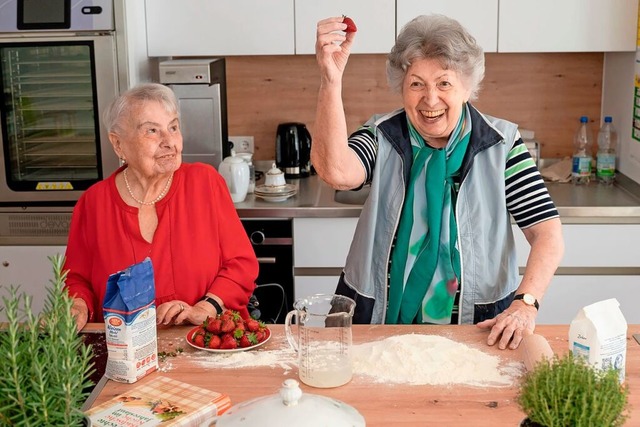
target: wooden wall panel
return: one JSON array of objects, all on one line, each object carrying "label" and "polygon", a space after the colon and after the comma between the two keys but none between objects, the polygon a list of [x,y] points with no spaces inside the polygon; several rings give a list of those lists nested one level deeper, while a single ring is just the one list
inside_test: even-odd
[{"label": "wooden wall panel", "polygon": [[[549,54],[487,54],[485,79],[476,106],[485,113],[518,123],[521,127],[534,130],[542,148],[542,156],[548,158],[570,156],[572,151],[572,138],[581,115],[589,115],[594,133],[599,125],[601,105],[603,53],[553,53]],[[261,160],[273,159],[275,155],[275,134],[278,123],[292,121],[304,122],[313,136],[316,99],[319,82],[319,74],[314,55],[286,56],[227,57],[227,80],[229,135],[254,135],[256,149],[255,158]],[[352,55],[345,73],[343,95],[349,130],[354,130],[374,113],[385,113],[401,106],[401,98],[387,88],[385,72],[385,55]]]}]

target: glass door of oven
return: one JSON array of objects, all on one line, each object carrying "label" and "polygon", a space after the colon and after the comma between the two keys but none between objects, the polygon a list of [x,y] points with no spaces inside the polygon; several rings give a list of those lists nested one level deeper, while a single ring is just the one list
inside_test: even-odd
[{"label": "glass door of oven", "polygon": [[109,71],[101,68],[100,61],[104,61],[104,55],[115,56],[108,47],[106,52],[97,51],[105,42],[98,37],[79,40],[66,37],[58,41],[30,40],[15,42],[0,42],[0,91],[2,107],[1,121],[2,129],[2,161],[0,165],[5,184],[0,183],[0,202],[12,199],[37,201],[56,200],[77,200],[78,194],[114,170],[104,170],[103,154],[112,155],[109,142],[100,129],[100,114],[105,104],[115,96],[117,71],[113,62]]}]

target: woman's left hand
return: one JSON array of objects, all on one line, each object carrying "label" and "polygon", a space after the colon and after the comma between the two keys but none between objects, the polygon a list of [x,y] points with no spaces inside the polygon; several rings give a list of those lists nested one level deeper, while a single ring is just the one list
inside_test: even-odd
[{"label": "woman's left hand", "polygon": [[506,310],[499,314],[494,318],[479,322],[477,326],[484,329],[491,329],[486,343],[491,346],[498,342],[499,349],[507,349],[505,348],[517,349],[524,336],[532,334],[535,329],[535,320],[537,315],[537,311],[535,307],[527,306],[518,301],[514,301]]},{"label": "woman's left hand", "polygon": [[159,325],[177,325],[187,323],[198,325],[202,324],[210,313],[203,308],[196,305],[192,306],[182,301],[174,300],[162,304],[158,306],[156,311],[157,323]]}]

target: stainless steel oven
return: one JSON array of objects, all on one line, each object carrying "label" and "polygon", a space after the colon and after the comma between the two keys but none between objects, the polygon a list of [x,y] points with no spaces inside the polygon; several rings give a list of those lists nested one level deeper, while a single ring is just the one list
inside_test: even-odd
[{"label": "stainless steel oven", "polygon": [[118,160],[112,150],[106,134],[100,127],[100,117],[107,105],[118,94],[118,76],[112,0],[9,0],[0,3],[0,146],[0,207],[17,206],[72,206],[86,188],[112,173],[118,167]]}]

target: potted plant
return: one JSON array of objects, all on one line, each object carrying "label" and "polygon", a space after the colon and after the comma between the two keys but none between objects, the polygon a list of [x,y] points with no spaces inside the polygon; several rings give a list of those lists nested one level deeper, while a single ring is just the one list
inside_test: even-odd
[{"label": "potted plant", "polygon": [[520,426],[558,427],[606,426],[622,426],[626,418],[625,412],[628,396],[628,386],[620,384],[618,371],[614,369],[599,370],[588,364],[584,358],[575,356],[569,352],[561,357],[555,356],[551,359],[543,359],[530,371],[524,375],[517,401],[523,411],[528,416]]},{"label": "potted plant", "polygon": [[47,289],[47,299],[42,313],[36,316],[31,309],[31,297],[19,291],[19,286],[4,287],[0,309],[4,311],[5,323],[0,323],[0,353],[4,358],[0,365],[0,425],[14,425],[33,426],[58,425],[75,426],[87,421],[80,407],[88,395],[87,387],[91,385],[89,378],[92,372],[91,349],[83,344],[82,338],[78,334],[75,320],[71,314],[72,299],[64,289],[67,272],[62,270],[65,258],[59,255],[49,258],[53,265],[54,278],[50,281],[52,286]]}]

